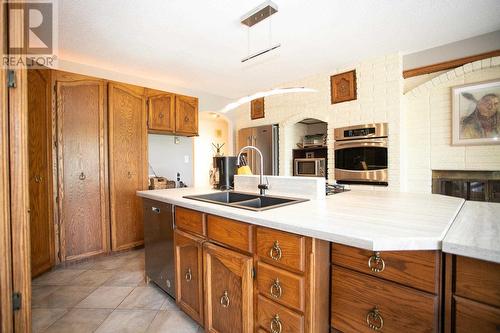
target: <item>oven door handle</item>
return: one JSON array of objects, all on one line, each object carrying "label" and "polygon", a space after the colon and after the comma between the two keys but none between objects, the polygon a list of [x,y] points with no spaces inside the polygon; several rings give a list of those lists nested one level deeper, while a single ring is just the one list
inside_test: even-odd
[{"label": "oven door handle", "polygon": [[387,146],[387,141],[385,140],[358,140],[354,142],[348,142],[336,141],[334,145],[335,146],[335,150],[347,148],[366,147],[377,147],[386,148]]}]

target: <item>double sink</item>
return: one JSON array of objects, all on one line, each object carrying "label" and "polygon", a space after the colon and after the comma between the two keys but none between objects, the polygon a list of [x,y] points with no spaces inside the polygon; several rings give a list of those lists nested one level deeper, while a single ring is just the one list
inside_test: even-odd
[{"label": "double sink", "polygon": [[308,199],[294,198],[276,196],[262,195],[230,191],[225,191],[221,192],[217,192],[207,194],[183,196],[185,198],[233,207],[255,211],[261,211],[308,201]]}]

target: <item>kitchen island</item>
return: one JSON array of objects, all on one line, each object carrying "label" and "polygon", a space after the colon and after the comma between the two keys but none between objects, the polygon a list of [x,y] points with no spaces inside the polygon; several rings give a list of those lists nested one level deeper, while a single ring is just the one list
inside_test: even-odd
[{"label": "kitchen island", "polygon": [[[486,209],[462,199],[440,195],[377,191],[352,191],[263,211],[253,211],[185,198],[189,196],[216,192],[205,188],[186,188],[169,190],[142,191],[137,194],[148,202],[168,203],[175,206],[174,248],[176,264],[176,301],[180,308],[205,327],[206,332],[233,332],[235,322],[237,332],[281,333],[290,332],[368,332],[380,330],[384,332],[438,332],[454,324],[455,317],[461,319],[462,327],[471,327],[460,315],[464,308],[463,302],[453,301],[454,316],[443,313],[456,297],[455,290],[448,286],[455,277],[455,262],[462,262],[442,253],[444,237],[450,239],[444,248],[450,248],[454,240],[467,241],[468,235],[456,236],[465,230],[476,239],[485,239],[481,229],[498,230],[494,220],[500,205],[492,204]],[[474,320],[488,320],[489,327],[496,327],[498,317],[494,290],[482,302],[491,306],[486,314],[476,311]],[[490,282],[489,288],[496,288],[500,279],[497,263],[487,263],[482,273]],[[474,229],[464,227],[480,207],[484,213]],[[479,254],[496,256],[498,248],[491,239]],[[466,252],[473,257],[476,251]]]}]

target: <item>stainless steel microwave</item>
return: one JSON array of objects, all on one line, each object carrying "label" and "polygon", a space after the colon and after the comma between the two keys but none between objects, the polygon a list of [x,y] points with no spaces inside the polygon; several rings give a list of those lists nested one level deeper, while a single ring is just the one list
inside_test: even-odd
[{"label": "stainless steel microwave", "polygon": [[326,177],[326,158],[295,158],[294,161],[294,176],[299,176],[320,177]]}]

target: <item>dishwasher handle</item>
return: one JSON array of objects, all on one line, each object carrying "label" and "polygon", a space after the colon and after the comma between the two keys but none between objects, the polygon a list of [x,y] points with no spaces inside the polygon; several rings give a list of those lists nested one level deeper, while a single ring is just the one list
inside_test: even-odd
[{"label": "dishwasher handle", "polygon": [[160,208],[154,207],[151,208],[151,209],[154,213],[159,214],[160,214]]}]

